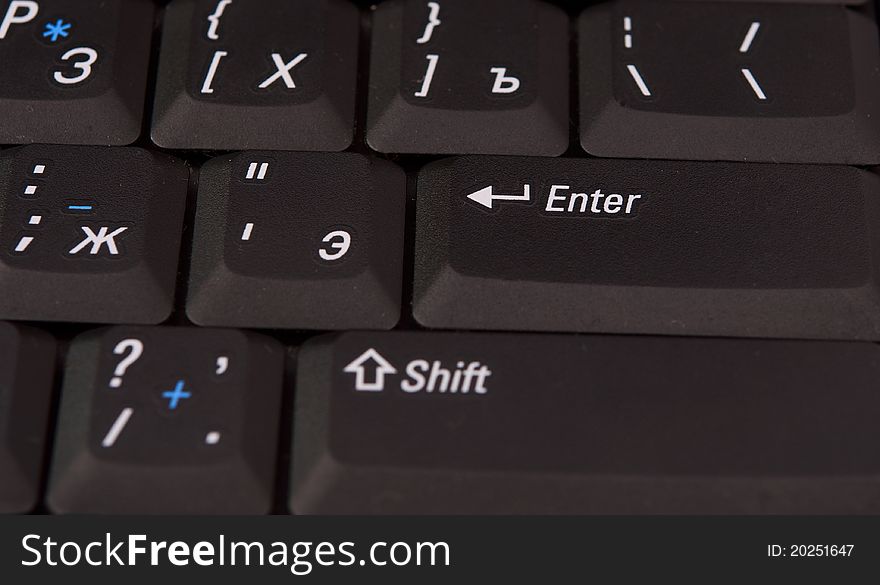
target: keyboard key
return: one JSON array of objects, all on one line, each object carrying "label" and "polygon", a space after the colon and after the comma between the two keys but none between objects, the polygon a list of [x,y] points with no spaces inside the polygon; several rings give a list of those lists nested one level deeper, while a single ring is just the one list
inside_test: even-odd
[{"label": "keyboard key", "polygon": [[283,367],[283,350],[270,338],[231,330],[114,327],[88,333],[74,340],[68,356],[48,499],[49,508],[58,513],[266,514],[271,504]]},{"label": "keyboard key", "polygon": [[359,15],[355,7],[344,0],[252,0],[231,2],[227,0],[175,0],[166,7],[152,134],[153,142],[164,148],[229,150],[250,149],[308,150],[342,151],[351,144],[353,137]]},{"label": "keyboard key", "polygon": [[670,514],[876,514],[880,509],[880,429],[875,422],[880,403],[880,347],[866,343],[686,339],[676,338],[420,333],[351,333],[310,342],[300,351],[294,426],[291,510],[303,514],[665,513]]},{"label": "keyboard key", "polygon": [[190,319],[199,325],[299,329],[391,328],[399,321],[401,307],[401,278],[404,242],[405,174],[393,164],[356,154],[322,154],[266,152],[247,152],[214,159],[202,167],[187,310]]},{"label": "keyboard key", "polygon": [[588,8],[579,20],[580,54],[581,144],[589,154],[606,157],[661,158],[771,162],[873,164],[880,162],[880,63],[876,22],[864,13],[838,5],[720,2],[644,2],[624,0]]},{"label": "keyboard key", "polygon": [[0,265],[0,318],[17,320],[125,323],[159,323],[169,316],[172,309],[180,239],[188,184],[188,170],[184,163],[164,155],[135,148],[69,147],[33,145],[0,153],[0,242],[4,258]]},{"label": "keyboard key", "polygon": [[140,135],[148,71],[154,8],[150,0],[12,0],[0,3],[0,100],[0,143],[15,144],[40,142],[61,144],[124,145],[133,143]]},{"label": "keyboard key", "polygon": [[568,148],[569,122],[568,18],[559,8],[532,0],[437,0],[391,0],[381,3],[373,12],[370,88],[366,140],[375,151],[390,153],[446,153],[560,155]]},{"label": "keyboard key", "polygon": [[49,335],[35,329],[0,322],[0,479],[0,513],[22,513],[30,511],[37,504],[44,456],[44,445],[50,406],[55,358],[55,340]]},{"label": "keyboard key", "polygon": [[876,275],[880,255],[875,236],[880,228],[880,182],[874,174],[848,167],[616,160],[555,160],[503,157],[462,157],[434,163],[423,169],[418,179],[414,317],[424,326],[445,328],[880,340],[880,287]]}]

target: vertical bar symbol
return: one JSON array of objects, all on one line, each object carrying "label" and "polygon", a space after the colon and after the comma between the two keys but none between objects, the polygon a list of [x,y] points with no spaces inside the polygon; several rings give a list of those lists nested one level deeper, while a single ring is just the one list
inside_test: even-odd
[{"label": "vertical bar symbol", "polygon": [[243,231],[241,237],[241,241],[249,241],[254,227],[254,223],[246,223]]}]

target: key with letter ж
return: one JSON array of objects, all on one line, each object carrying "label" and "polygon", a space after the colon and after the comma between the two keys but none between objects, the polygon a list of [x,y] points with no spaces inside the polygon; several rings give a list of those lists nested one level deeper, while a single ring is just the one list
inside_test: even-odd
[{"label": "key with letter \u0436", "polygon": [[33,145],[0,153],[0,318],[18,320],[113,323],[158,323],[169,317],[172,307],[189,173],[185,164],[164,154],[133,148],[68,147]]}]

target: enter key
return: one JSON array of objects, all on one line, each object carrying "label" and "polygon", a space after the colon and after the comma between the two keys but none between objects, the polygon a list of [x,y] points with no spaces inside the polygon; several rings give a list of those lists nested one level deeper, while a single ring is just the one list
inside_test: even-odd
[{"label": "enter key", "polygon": [[428,164],[419,174],[413,315],[424,326],[436,328],[871,340],[880,340],[880,293],[877,274],[880,255],[880,184],[874,174],[848,167],[616,160],[459,157]]}]

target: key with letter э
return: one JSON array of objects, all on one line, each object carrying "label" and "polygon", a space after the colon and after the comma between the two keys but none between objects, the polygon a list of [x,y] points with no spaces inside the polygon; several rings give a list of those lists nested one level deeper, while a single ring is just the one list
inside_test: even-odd
[{"label": "key with letter \u044d", "polygon": [[389,329],[399,321],[404,240],[405,174],[392,163],[351,153],[248,152],[214,158],[202,167],[186,314],[198,325],[290,329]]},{"label": "key with letter \u044d", "polygon": [[685,514],[728,513],[880,513],[880,428],[875,422],[880,403],[880,346],[864,343],[669,338],[435,333],[350,333],[311,340],[300,350],[294,428],[291,510],[307,514],[652,513]]},{"label": "key with letter \u044d", "polygon": [[421,171],[418,183],[414,315],[423,326],[441,328],[557,331],[880,340],[880,180],[872,173],[848,167],[616,160],[574,160],[485,157],[461,157],[432,163]]}]

